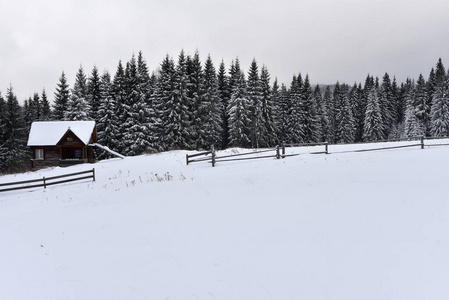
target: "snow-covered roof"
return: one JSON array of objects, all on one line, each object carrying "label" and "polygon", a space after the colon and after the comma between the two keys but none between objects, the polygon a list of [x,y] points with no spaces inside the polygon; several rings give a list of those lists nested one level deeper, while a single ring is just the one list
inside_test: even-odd
[{"label": "snow-covered roof", "polygon": [[57,144],[68,130],[72,131],[86,146],[89,142],[95,127],[95,121],[49,121],[47,122],[34,122],[32,123],[28,140],[28,146],[53,146]]}]

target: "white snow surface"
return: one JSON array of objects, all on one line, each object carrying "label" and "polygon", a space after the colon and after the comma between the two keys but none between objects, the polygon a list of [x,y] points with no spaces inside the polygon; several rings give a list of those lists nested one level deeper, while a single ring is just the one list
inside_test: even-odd
[{"label": "white snow surface", "polygon": [[[96,181],[83,181],[51,187],[0,193],[0,300],[47,299],[51,300],[124,299],[324,299],[364,300],[409,299],[442,300],[449,296],[449,191],[448,187],[449,147],[408,148],[374,152],[301,155],[278,160],[268,159],[232,162],[218,162],[214,169],[206,162],[184,165],[186,150],[103,161],[94,165],[84,165],[67,168],[52,168],[24,174],[0,177],[0,182],[24,180],[96,168]],[[226,151],[235,153],[249,150],[233,149]],[[342,146],[341,151],[347,151],[352,146]]]},{"label": "white snow surface", "polygon": [[41,122],[33,122],[31,126],[28,142],[28,146],[53,146],[57,144],[69,128],[86,146],[89,142],[92,134],[95,127],[95,121],[43,121]]}]

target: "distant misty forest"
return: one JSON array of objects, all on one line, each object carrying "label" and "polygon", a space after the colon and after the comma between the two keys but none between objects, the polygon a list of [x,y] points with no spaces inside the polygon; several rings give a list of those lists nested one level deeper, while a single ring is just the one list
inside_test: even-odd
[{"label": "distant misty forest", "polygon": [[[174,149],[207,149],[214,145],[219,148],[238,147],[255,148],[270,147],[283,143],[293,144],[322,142],[337,143],[367,142],[405,137],[426,136],[449,136],[449,76],[440,58],[426,77],[421,74],[417,80],[411,78],[399,83],[387,73],[381,78],[368,75],[363,83],[348,84],[338,82],[330,86],[312,86],[308,75],[293,75],[289,85],[281,84],[272,78],[267,67],[258,65],[257,61],[253,60],[248,71],[243,71],[237,58],[228,67],[222,62],[216,69],[209,55],[203,63],[198,52],[191,56],[181,51],[176,60],[168,55],[163,59],[158,70],[150,71],[141,52],[126,62],[119,61],[114,75],[106,71],[101,75],[95,66],[88,74],[81,66],[76,74],[76,80],[71,88],[67,83],[66,74],[61,73],[51,105],[45,90],[40,94],[36,93],[20,105],[12,87],[8,88],[4,95],[0,94],[0,173],[26,170],[29,166],[30,153],[26,145],[30,126],[33,121],[62,120],[96,120],[98,143],[125,155],[137,155]],[[106,154],[100,153],[98,159],[105,158]]]}]

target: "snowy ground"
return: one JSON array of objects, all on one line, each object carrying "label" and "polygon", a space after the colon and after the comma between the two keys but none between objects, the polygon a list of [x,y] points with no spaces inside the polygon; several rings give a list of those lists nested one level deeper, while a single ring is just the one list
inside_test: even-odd
[{"label": "snowy ground", "polygon": [[[209,163],[185,164],[185,151],[181,151],[105,161],[95,164],[97,181],[80,182],[46,188],[0,193],[0,300],[48,299],[52,300],[121,299],[338,299],[346,300],[373,299],[447,299],[449,292],[449,193],[448,185],[449,147],[415,148],[360,153],[306,154],[280,160],[270,159],[218,163],[214,169]],[[21,175],[0,177],[0,182],[31,179],[88,169],[93,165],[83,165],[64,169],[56,168]]]}]

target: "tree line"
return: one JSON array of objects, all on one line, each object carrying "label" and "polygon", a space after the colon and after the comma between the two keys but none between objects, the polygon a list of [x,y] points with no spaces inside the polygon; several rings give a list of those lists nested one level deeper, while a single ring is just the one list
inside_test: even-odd
[{"label": "tree line", "polygon": [[[245,74],[237,57],[227,68],[222,60],[217,70],[210,56],[202,64],[198,51],[189,56],[182,50],[176,60],[168,55],[163,59],[158,69],[150,72],[141,51],[124,64],[120,60],[113,76],[106,70],[101,75],[95,66],[88,76],[81,66],[77,72],[73,87],[69,86],[64,72],[60,75],[52,105],[48,100],[45,90],[25,100],[23,107],[19,103],[10,85],[4,98],[0,93],[0,170],[6,172],[25,169],[29,164],[29,154],[25,144],[32,121],[63,120],[96,120],[98,142],[125,155],[133,155],[177,149],[200,150],[214,145],[222,149],[230,147],[246,147],[251,148],[270,147],[280,143],[296,144],[317,142],[346,143],[383,140],[393,138],[421,136],[449,136],[449,76],[440,58],[426,80],[421,73],[418,80],[408,79],[400,85],[386,73],[381,79],[368,75],[363,83],[346,84],[338,82],[331,86],[312,86],[308,75],[294,74],[290,85],[279,84],[276,78],[272,84],[267,66],[260,67],[254,58]],[[99,158],[106,157],[107,153],[102,153]]]}]

